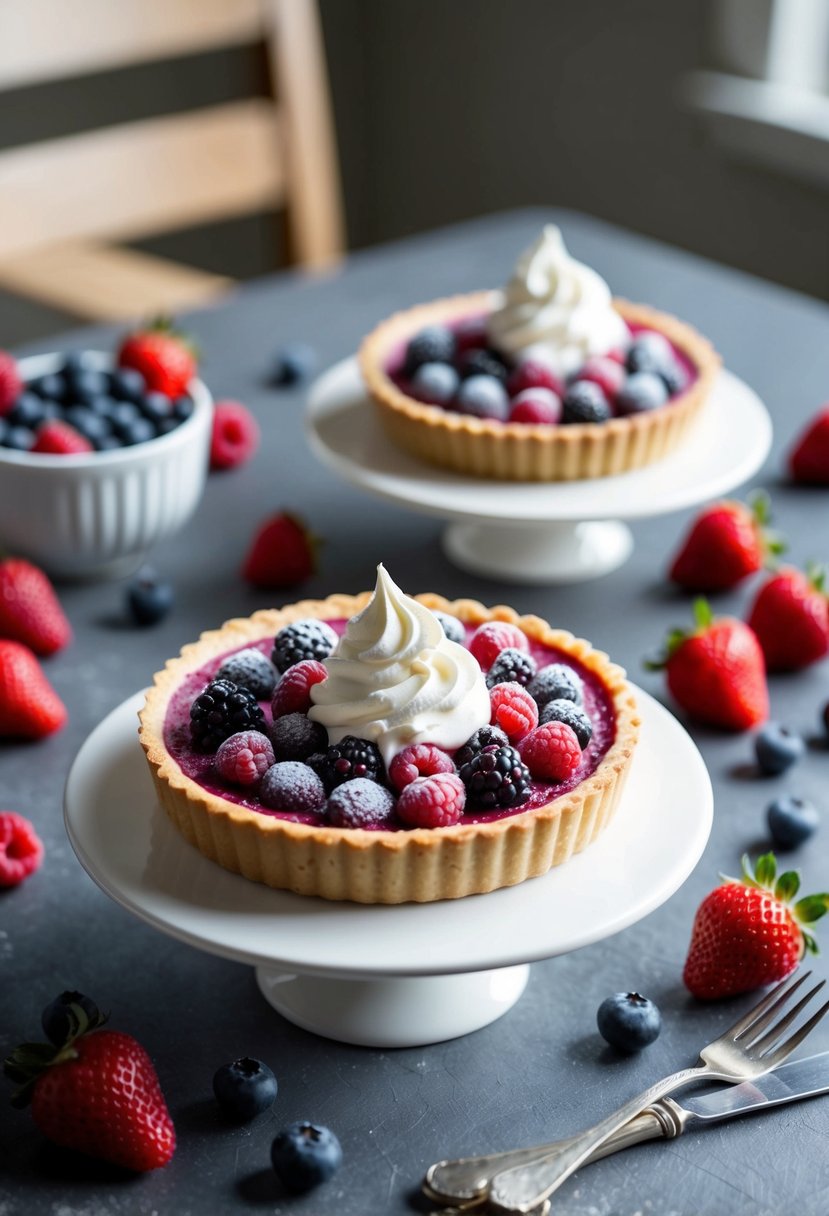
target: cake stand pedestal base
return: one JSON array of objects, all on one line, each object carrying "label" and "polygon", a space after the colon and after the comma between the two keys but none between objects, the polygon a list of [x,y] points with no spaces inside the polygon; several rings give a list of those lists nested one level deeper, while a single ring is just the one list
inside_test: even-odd
[{"label": "cake stand pedestal base", "polygon": [[529,979],[530,965],[524,964],[505,968],[456,975],[427,977],[390,977],[352,980],[288,974],[264,965],[256,968],[257,984],[268,1003],[292,1023],[321,1036],[356,1045],[383,1048],[423,1046],[462,1036],[492,1023],[510,1010],[521,996]]},{"label": "cake stand pedestal base", "polygon": [[453,523],[443,532],[442,543],[445,554],[455,565],[473,574],[491,577],[496,569],[503,578],[515,583],[549,585],[579,582],[605,575],[623,564],[633,551],[633,538],[630,529],[619,520],[501,525],[466,523]]}]

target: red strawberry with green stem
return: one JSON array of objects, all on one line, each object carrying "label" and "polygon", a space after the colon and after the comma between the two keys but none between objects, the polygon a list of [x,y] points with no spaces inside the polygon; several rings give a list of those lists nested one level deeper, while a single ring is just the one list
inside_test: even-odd
[{"label": "red strawberry with green stem", "polygon": [[49,579],[39,568],[22,559],[8,558],[0,563],[0,638],[9,638],[23,643],[37,654],[43,656],[49,655],[65,647],[72,640],[72,630]]},{"label": "red strawberry with green stem", "polygon": [[728,730],[747,730],[768,718],[769,702],[763,654],[755,634],[744,622],[732,617],[715,618],[707,601],[698,598],[694,604],[695,628],[690,631],[675,629],[669,634],[663,656],[645,665],[651,670],[664,668],[669,690],[679,705],[691,716],[701,722]]},{"label": "red strawberry with green stem", "polygon": [[163,393],[172,398],[184,395],[197,370],[198,362],[195,347],[188,337],[174,328],[170,320],[163,317],[128,335],[124,340],[118,353],[118,366],[133,368],[142,374],[149,390]]},{"label": "red strawberry with green stem", "polygon": [[36,658],[30,649],[17,641],[0,640],[0,737],[41,738],[61,728],[67,720],[66,708],[44,675]]},{"label": "red strawberry with green stem", "polygon": [[293,514],[282,512],[268,519],[259,527],[245,559],[242,572],[245,579],[256,587],[265,588],[277,588],[288,587],[307,579],[316,569],[316,550],[320,543],[319,539],[311,534],[302,520]]},{"label": "red strawberry with green stem", "polygon": [[806,574],[788,565],[774,575],[760,588],[748,616],[748,624],[756,633],[764,654],[767,670],[776,672],[798,670],[815,662],[829,653],[829,602],[825,588],[826,571],[820,566],[808,566]]},{"label": "red strawberry with green stem", "polygon": [[168,1164],[175,1150],[175,1132],[153,1064],[145,1049],[131,1036],[121,1032],[99,1029],[107,1019],[88,1003],[71,1003],[66,1011],[68,1028],[64,1042],[57,1046],[50,1043],[23,1043],[4,1061],[4,1073],[20,1085],[12,1100],[17,1107],[31,1103],[33,1120],[41,1132],[55,1143],[132,1170],[148,1171]]},{"label": "red strawberry with green stem", "polygon": [[753,873],[747,856],[743,857],[741,879],[727,878],[703,900],[696,914],[683,975],[684,982],[692,994],[701,999],[716,999],[734,995],[778,982],[795,969],[805,952],[817,953],[817,945],[809,930],[829,910],[829,894],[811,895],[793,902],[801,884],[797,871],[788,871],[776,877],[776,860],[772,852],[759,857]]},{"label": "red strawberry with green stem", "polygon": [[770,517],[770,500],[766,494],[755,494],[748,505],[735,500],[725,500],[708,506],[693,522],[690,530],[671,565],[669,575],[672,581],[691,591],[715,591],[733,587],[749,575],[763,568],[769,558],[783,551],[785,545],[781,539],[768,532],[767,527]]},{"label": "red strawberry with green stem", "polygon": [[788,457],[789,470],[793,479],[799,483],[829,486],[829,405],[825,405],[801,433]]}]

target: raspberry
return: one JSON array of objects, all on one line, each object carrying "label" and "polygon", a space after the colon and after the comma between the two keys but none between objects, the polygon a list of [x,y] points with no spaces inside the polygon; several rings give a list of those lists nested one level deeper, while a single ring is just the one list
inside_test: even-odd
[{"label": "raspberry", "polygon": [[434,615],[438,618],[448,639],[459,644],[465,644],[465,628],[462,622],[455,616],[439,611],[434,611]]},{"label": "raspberry", "polygon": [[399,792],[419,777],[428,777],[440,773],[454,773],[454,764],[450,757],[436,745],[425,743],[407,747],[395,756],[389,766],[389,778],[391,783]]},{"label": "raspberry", "polygon": [[553,721],[565,722],[574,731],[582,749],[587,747],[592,736],[593,730],[592,722],[583,709],[575,705],[571,700],[558,699],[547,702],[540,711],[539,724],[543,725]]},{"label": "raspberry", "polygon": [[492,723],[502,728],[511,741],[522,737],[538,725],[538,707],[529,692],[520,684],[513,682],[498,684],[490,690],[491,718]]},{"label": "raspberry", "polygon": [[323,664],[316,660],[302,660],[286,670],[273,693],[272,704],[272,714],[274,719],[293,712],[307,713],[312,704],[310,689],[327,678],[327,670]]},{"label": "raspberry", "polygon": [[517,749],[511,746],[499,747],[489,744],[460,770],[460,777],[466,788],[469,805],[484,810],[494,810],[498,808],[507,808],[523,804],[529,795],[530,774]]},{"label": "raspberry", "polygon": [[469,649],[477,660],[483,671],[487,671],[493,663],[501,651],[507,648],[513,648],[524,651],[529,651],[529,645],[526,637],[518,627],[503,621],[490,621],[478,627],[470,639]]},{"label": "raspberry", "polygon": [[615,401],[617,396],[624,384],[626,377],[625,369],[619,362],[611,358],[599,356],[593,356],[587,360],[576,376],[576,381],[588,381],[597,384],[612,405]]},{"label": "raspberry", "polygon": [[272,695],[276,681],[276,672],[273,665],[263,653],[253,646],[240,651],[224,660],[216,674],[216,679],[227,679],[240,686],[247,688],[259,701],[266,700]]},{"label": "raspberry", "polygon": [[0,350],[0,417],[8,413],[23,390],[23,385],[15,359],[8,353]]},{"label": "raspberry", "polygon": [[490,668],[486,678],[487,687],[491,689],[497,684],[512,682],[526,686],[536,673],[537,665],[532,656],[513,647],[507,647],[497,657]]},{"label": "raspberry", "polygon": [[487,346],[488,338],[487,320],[486,316],[465,318],[457,324],[454,330],[458,355],[473,348],[482,348]]},{"label": "raspberry", "polygon": [[499,726],[489,725],[483,726],[474,732],[462,747],[455,753],[454,760],[457,767],[459,769],[487,746],[494,745],[498,747],[506,746],[510,743],[507,736]]},{"label": "raspberry", "polygon": [[509,422],[529,424],[556,425],[560,422],[562,410],[561,399],[554,393],[542,388],[525,390],[513,399],[511,410],[508,418]]},{"label": "raspberry", "polygon": [[387,827],[394,811],[394,798],[389,790],[366,778],[354,778],[338,786],[329,797],[326,809],[326,815],[328,822],[335,826],[347,828],[380,829]]},{"label": "raspberry", "polygon": [[527,390],[540,388],[548,391],[560,398],[563,394],[565,387],[563,383],[551,368],[541,360],[533,359],[525,359],[511,374],[508,381],[508,389],[511,397],[515,397]]},{"label": "raspberry", "polygon": [[269,734],[276,760],[303,760],[313,754],[326,748],[328,741],[327,729],[321,724],[311,720],[304,713],[291,713],[282,716],[273,721],[269,729]]},{"label": "raspberry", "polygon": [[460,821],[466,801],[466,788],[458,775],[447,772],[439,772],[431,776],[418,777],[407,785],[398,799],[397,808],[398,818],[410,828],[435,828],[452,826]]},{"label": "raspberry", "polygon": [[320,778],[309,766],[298,761],[277,762],[267,770],[262,779],[259,791],[260,801],[267,807],[287,813],[304,814],[314,814],[322,811],[326,802],[325,789]]},{"label": "raspberry", "polygon": [[76,454],[92,452],[94,446],[73,427],[59,420],[44,422],[36,432],[35,441],[30,450],[35,453],[58,454]]},{"label": "raspberry", "polygon": [[551,721],[531,732],[521,743],[520,752],[533,777],[539,780],[557,782],[566,780],[576,769],[581,761],[582,751],[575,733],[571,727],[564,722]]},{"label": "raspberry", "polygon": [[0,812],[0,888],[9,888],[17,885],[38,869],[42,861],[44,853],[43,845],[30,821],[15,811]]},{"label": "raspberry", "polygon": [[270,741],[266,735],[257,730],[239,732],[227,738],[218,748],[215,759],[216,770],[223,779],[233,784],[244,786],[255,785],[275,760],[274,751]]},{"label": "raspberry", "polygon": [[560,699],[568,700],[579,706],[583,703],[583,686],[581,678],[573,669],[563,664],[549,664],[539,670],[527,687],[540,709],[550,701]]},{"label": "raspberry", "polygon": [[244,463],[252,457],[258,448],[260,439],[260,429],[254,417],[243,404],[233,401],[216,402],[214,409],[210,453],[210,467],[214,470],[234,468]]},{"label": "raspberry", "polygon": [[321,773],[327,788],[332,790],[337,786],[354,778],[363,777],[373,781],[382,782],[385,776],[384,764],[379,751],[372,742],[349,735],[327,749],[325,763]]},{"label": "raspberry", "polygon": [[222,742],[231,735],[247,729],[262,730],[265,724],[264,716],[253,694],[248,689],[243,688],[228,680],[219,679],[211,682],[192,704],[190,713],[192,738],[195,745],[204,752],[215,751]]},{"label": "raspberry", "polygon": [[279,672],[284,673],[287,669],[304,660],[323,660],[332,652],[338,641],[337,634],[325,621],[311,618],[293,623],[284,627],[278,632],[274,640],[272,659]]}]

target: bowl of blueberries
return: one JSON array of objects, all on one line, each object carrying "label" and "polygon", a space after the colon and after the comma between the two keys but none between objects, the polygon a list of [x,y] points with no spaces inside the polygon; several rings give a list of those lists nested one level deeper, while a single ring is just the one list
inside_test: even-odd
[{"label": "bowl of blueberries", "polygon": [[143,374],[134,368],[117,366],[113,356],[100,351],[40,354],[17,361],[21,390],[0,421],[0,547],[30,558],[54,576],[74,578],[114,577],[134,570],[154,544],[180,529],[196,510],[204,488],[208,467],[213,408],[212,398],[202,380],[191,378],[184,393],[175,398],[149,390]]}]

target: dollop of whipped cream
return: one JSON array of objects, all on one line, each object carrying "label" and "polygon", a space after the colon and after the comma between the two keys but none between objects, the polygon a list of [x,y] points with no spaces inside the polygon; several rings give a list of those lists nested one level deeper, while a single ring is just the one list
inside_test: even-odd
[{"label": "dollop of whipped cream", "polygon": [[614,348],[625,347],[629,340],[627,325],[613,307],[610,289],[600,275],[568,255],[558,226],[548,224],[533,245],[522,254],[510,279],[488,321],[489,340],[496,349],[512,357],[536,357],[548,364],[558,376],[565,377],[579,369],[589,356],[605,354]]},{"label": "dollop of whipped cream", "polygon": [[428,741],[450,751],[461,746],[474,731],[490,721],[490,698],[482,672],[474,656],[461,645],[448,639],[437,617],[428,608],[402,592],[380,564],[373,598],[361,612],[350,620],[333,653],[325,661],[328,677],[311,688],[313,705],[307,716],[327,727],[331,744],[350,734],[376,743],[387,765],[402,747]]}]

